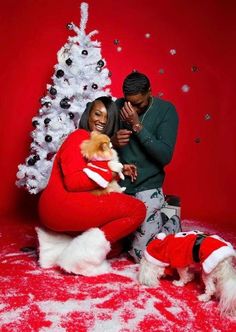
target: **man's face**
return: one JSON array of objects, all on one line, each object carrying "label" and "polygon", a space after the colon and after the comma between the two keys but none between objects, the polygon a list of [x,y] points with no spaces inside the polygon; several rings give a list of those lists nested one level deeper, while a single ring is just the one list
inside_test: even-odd
[{"label": "man's face", "polygon": [[139,114],[145,111],[148,107],[150,102],[151,92],[152,91],[148,91],[148,92],[143,94],[141,93],[133,95],[126,95],[125,98],[126,101],[131,103],[132,106],[136,111]]}]

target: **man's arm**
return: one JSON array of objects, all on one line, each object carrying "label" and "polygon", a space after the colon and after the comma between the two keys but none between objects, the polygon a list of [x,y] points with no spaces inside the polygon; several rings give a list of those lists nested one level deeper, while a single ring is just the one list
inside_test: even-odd
[{"label": "man's arm", "polygon": [[134,133],[143,147],[146,153],[153,159],[158,163],[162,165],[167,165],[171,161],[174,150],[175,145],[177,136],[178,124],[178,116],[175,110],[174,106],[171,105],[167,110],[165,116],[159,126],[158,126],[156,134],[152,134],[143,126],[140,132]]}]

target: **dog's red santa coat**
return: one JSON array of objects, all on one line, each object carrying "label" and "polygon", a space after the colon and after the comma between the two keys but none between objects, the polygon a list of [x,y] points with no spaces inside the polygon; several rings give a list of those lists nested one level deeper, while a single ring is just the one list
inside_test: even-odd
[{"label": "dog's red santa coat", "polygon": [[[152,240],[148,245],[144,253],[146,260],[153,264],[163,267],[184,268],[194,263],[193,254],[193,248],[197,238],[201,232],[193,231],[189,232],[185,232],[167,235],[163,233],[158,234],[156,239]],[[199,254],[198,252],[199,259],[205,273],[210,273],[221,261],[230,256],[235,256],[235,252],[231,244],[225,241],[216,235],[204,237],[199,248]]]}]

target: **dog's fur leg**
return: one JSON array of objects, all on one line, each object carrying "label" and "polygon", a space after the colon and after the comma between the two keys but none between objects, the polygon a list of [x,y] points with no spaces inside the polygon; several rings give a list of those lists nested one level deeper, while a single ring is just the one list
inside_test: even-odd
[{"label": "dog's fur leg", "polygon": [[143,257],[141,260],[139,270],[138,279],[140,283],[149,286],[158,286],[159,282],[159,280],[163,275],[164,277],[164,268],[161,267],[153,264],[149,262]]},{"label": "dog's fur leg", "polygon": [[189,272],[189,271],[188,267],[184,267],[186,268],[177,268],[177,271],[179,275],[180,279],[178,280],[174,280],[173,283],[175,286],[179,286],[181,287],[188,283],[189,282],[194,279],[194,274]]},{"label": "dog's fur leg", "polygon": [[216,295],[219,299],[219,306],[221,314],[225,314],[232,317],[236,318],[236,272],[235,268],[233,264],[233,259],[235,259],[235,256],[231,256],[220,263],[213,271],[216,277]]},{"label": "dog's fur leg", "polygon": [[198,300],[204,302],[208,302],[215,293],[216,291],[215,282],[214,273],[207,274],[203,272],[202,275],[202,279],[204,283],[205,287],[205,292],[202,294],[198,296]]}]

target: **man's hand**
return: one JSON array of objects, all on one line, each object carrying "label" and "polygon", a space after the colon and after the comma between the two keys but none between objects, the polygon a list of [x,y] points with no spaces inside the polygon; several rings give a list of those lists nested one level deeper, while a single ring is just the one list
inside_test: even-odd
[{"label": "man's hand", "polygon": [[137,173],[137,167],[133,164],[124,164],[123,167],[123,173],[126,177],[127,176],[131,177],[131,182],[134,182],[136,179],[138,174]]},{"label": "man's hand", "polygon": [[139,118],[137,113],[135,109],[131,104],[130,102],[125,102],[120,114],[122,121],[123,121],[131,125],[132,126],[139,123]]},{"label": "man's hand", "polygon": [[116,148],[118,148],[124,146],[129,143],[130,136],[132,133],[132,131],[125,129],[119,129],[121,130],[117,131],[111,139],[112,145]]}]

